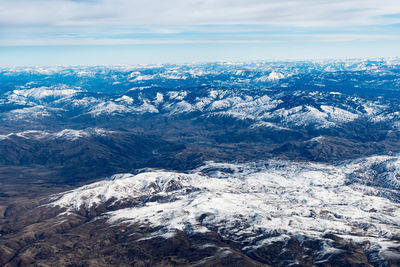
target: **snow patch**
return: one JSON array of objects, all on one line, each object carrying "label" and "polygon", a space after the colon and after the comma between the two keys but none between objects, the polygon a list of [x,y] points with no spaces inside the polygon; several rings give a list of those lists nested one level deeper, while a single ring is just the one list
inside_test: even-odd
[{"label": "snow patch", "polygon": [[13,90],[11,94],[9,95],[8,99],[13,102],[17,101],[21,101],[21,99],[27,99],[31,98],[37,100],[38,100],[50,97],[70,97],[74,95],[79,92],[82,92],[82,90],[75,88],[70,88],[64,85],[56,87],[40,87],[28,89],[23,89]]},{"label": "snow patch", "polygon": [[120,102],[122,102],[128,104],[132,104],[134,101],[134,99],[128,96],[124,95],[123,96],[115,100],[115,101]]},{"label": "snow patch", "polygon": [[347,162],[337,165],[270,160],[265,162],[254,162],[239,164],[209,162],[205,165],[189,173],[181,173],[162,171],[145,172],[137,175],[123,174],[113,176],[109,179],[54,196],[50,205],[63,207],[70,211],[93,207],[106,203],[111,206],[123,202],[135,203],[131,207],[105,213],[110,223],[139,223],[161,228],[155,235],[171,235],[177,230],[193,232],[206,232],[213,229],[223,236],[236,239],[244,235],[249,236],[246,240],[248,248],[257,247],[262,242],[272,242],[268,236],[285,235],[289,234],[309,236],[318,238],[328,232],[350,237],[364,237],[372,243],[384,240],[391,246],[397,246],[396,236],[400,235],[400,204],[373,192],[377,190],[367,185],[347,183],[347,178],[364,164],[381,158],[375,158],[364,161]]},{"label": "snow patch", "polygon": [[266,76],[262,76],[256,79],[256,81],[262,82],[271,81],[276,81],[284,78],[285,77],[282,73],[276,72],[271,72],[270,74]]}]

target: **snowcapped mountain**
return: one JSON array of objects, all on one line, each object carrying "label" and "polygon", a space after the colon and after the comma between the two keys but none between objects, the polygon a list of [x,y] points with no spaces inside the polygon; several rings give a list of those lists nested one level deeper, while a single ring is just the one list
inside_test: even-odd
[{"label": "snowcapped mountain", "polygon": [[[280,127],[292,127],[313,125],[319,127],[332,127],[364,117],[371,119],[398,121],[398,107],[392,105],[391,99],[370,97],[370,93],[393,96],[400,84],[396,74],[399,64],[396,60],[388,66],[386,61],[350,62],[337,62],[313,63],[308,62],[290,63],[261,63],[230,65],[218,64],[187,66],[173,66],[139,67],[133,71],[129,68],[87,68],[83,73],[81,69],[60,69],[56,72],[45,75],[40,73],[36,76],[27,70],[5,70],[0,73],[2,79],[17,78],[16,89],[5,91],[0,101],[6,108],[0,116],[5,120],[17,120],[26,119],[26,112],[33,114],[32,119],[50,116],[64,120],[87,115],[94,117],[113,116],[134,116],[140,114],[158,113],[167,116],[173,116],[200,113],[204,116],[227,116],[243,120],[252,120],[257,125],[279,124]],[[56,83],[57,79],[61,80],[65,83]],[[36,108],[40,104],[41,109]]]},{"label": "snowcapped mountain", "polygon": [[[115,175],[106,180],[92,184],[55,196],[49,205],[66,208],[66,212],[95,209],[104,205],[109,211],[98,215],[106,217],[109,224],[131,223],[136,224],[149,224],[152,230],[143,238],[150,238],[156,236],[170,237],[178,230],[191,234],[215,231],[223,238],[235,242],[245,253],[253,253],[262,247],[266,248],[274,242],[288,240],[292,237],[296,238],[300,244],[307,238],[322,239],[325,243],[324,249],[313,253],[328,254],[335,250],[324,236],[328,234],[333,234],[346,240],[362,245],[368,240],[368,253],[375,253],[381,258],[390,257],[391,248],[397,248],[400,231],[400,213],[399,196],[400,181],[396,176],[400,170],[395,167],[400,160],[396,157],[373,157],[354,162],[348,162],[335,165],[273,161],[239,164],[231,164],[210,162],[188,174],[175,172],[157,171],[144,172],[136,175],[128,174]],[[360,170],[372,168],[376,165],[382,165],[395,174],[378,181],[372,186],[353,179],[354,175],[360,175]],[[387,176],[388,172],[380,171],[378,176]]]},{"label": "snowcapped mountain", "polygon": [[11,139],[14,137],[18,137],[26,139],[61,139],[74,140],[87,137],[91,135],[97,135],[102,136],[113,133],[109,131],[98,128],[93,129],[79,130],[65,129],[61,131],[52,133],[45,131],[26,131],[14,133],[10,133],[6,135],[0,135],[0,140]]},{"label": "snowcapped mountain", "polygon": [[288,62],[211,63],[205,64],[96,67],[12,68],[0,69],[0,265],[74,265],[83,263],[89,266],[312,266],[397,266],[400,261],[400,76],[400,60],[375,60]]}]

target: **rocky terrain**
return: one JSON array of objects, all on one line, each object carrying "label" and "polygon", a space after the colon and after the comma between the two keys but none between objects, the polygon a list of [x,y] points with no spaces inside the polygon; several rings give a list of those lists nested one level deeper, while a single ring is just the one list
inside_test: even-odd
[{"label": "rocky terrain", "polygon": [[291,62],[215,63],[194,65],[28,68],[0,69],[0,265],[11,266],[240,266],[396,266],[400,264],[400,101],[400,61],[394,60],[358,60],[311,62]]}]

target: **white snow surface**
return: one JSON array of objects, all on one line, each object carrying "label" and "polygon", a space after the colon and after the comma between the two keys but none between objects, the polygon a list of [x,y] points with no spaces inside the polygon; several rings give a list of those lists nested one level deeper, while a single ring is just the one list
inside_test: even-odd
[{"label": "white snow surface", "polygon": [[65,129],[57,132],[52,132],[36,130],[30,130],[19,132],[13,132],[6,134],[0,135],[0,141],[12,138],[12,137],[16,137],[28,139],[54,139],[75,140],[92,136],[106,136],[115,132],[107,130],[100,128],[88,128],[84,130]]},{"label": "white snow surface", "polygon": [[[175,116],[188,113],[201,112],[206,117],[221,116],[253,121],[252,127],[263,127],[268,124],[291,129],[311,125],[317,128],[335,127],[361,118],[376,122],[390,122],[395,130],[399,129],[400,113],[385,102],[378,99],[373,101],[356,97],[345,97],[335,92],[328,93],[299,91],[293,92],[294,96],[300,100],[295,102],[283,94],[270,93],[270,89],[264,89],[260,92],[244,88],[236,90],[208,89],[207,94],[194,97],[189,91],[162,91],[149,94],[143,93],[127,95],[123,94],[117,95],[112,99],[99,95],[90,96],[86,94],[85,90],[78,87],[69,87],[65,85],[59,85],[51,87],[41,87],[31,88],[32,84],[28,84],[6,94],[4,99],[0,99],[0,104],[17,104],[16,109],[3,112],[0,116],[10,120],[33,120],[51,116],[69,116],[65,112],[72,110],[81,114],[88,114],[93,117],[108,116],[124,116],[134,114],[159,113],[160,115]],[[138,87],[128,91],[143,90],[148,87]],[[332,95],[343,100],[331,99]]]},{"label": "white snow surface", "polygon": [[59,138],[69,140],[75,140],[92,136],[105,136],[113,133],[113,131],[106,130],[101,128],[90,128],[83,130],[65,129],[61,131],[53,133],[49,135],[54,138]]},{"label": "white snow surface", "polygon": [[285,77],[282,73],[276,72],[272,71],[274,72],[272,72],[268,75],[264,76],[262,76],[256,79],[256,81],[264,82],[269,81],[275,81],[285,78]]},{"label": "white snow surface", "polygon": [[29,120],[34,119],[32,118],[38,119],[51,116],[51,113],[56,112],[62,110],[58,108],[47,107],[42,105],[37,105],[35,106],[22,108],[20,109],[15,109],[5,114],[7,119],[12,120]]},{"label": "white snow surface", "polygon": [[27,99],[33,99],[38,100],[49,97],[58,97],[56,98],[65,97],[70,97],[74,95],[79,92],[83,91],[78,88],[71,88],[64,85],[59,86],[49,87],[42,86],[44,87],[40,87],[25,89],[26,88],[17,89],[12,91],[8,98],[10,102],[17,102],[27,101]]},{"label": "white snow surface", "polygon": [[[50,205],[63,207],[70,211],[78,210],[83,207],[87,209],[106,203],[111,206],[128,201],[140,204],[103,214],[111,224],[127,223],[148,225],[156,227],[161,225],[161,229],[152,235],[172,236],[176,230],[194,232],[206,232],[212,229],[229,238],[236,239],[246,236],[250,248],[259,246],[262,242],[268,242],[268,234],[295,235],[304,235],[318,238],[328,232],[359,242],[369,241],[382,250],[399,246],[400,226],[400,204],[383,196],[379,188],[357,183],[348,183],[348,178],[353,173],[377,163],[383,163],[390,160],[389,172],[400,173],[399,157],[379,156],[335,165],[272,160],[264,162],[239,163],[237,164],[208,162],[203,166],[189,173],[181,173],[157,170],[136,174],[117,174],[106,180],[91,184],[54,196]],[[163,201],[148,200],[156,196]],[[394,184],[394,190],[400,190],[399,184]]]},{"label": "white snow surface", "polygon": [[129,108],[124,105],[115,103],[116,102],[107,101],[109,102],[103,102],[98,104],[91,108],[90,112],[88,113],[95,117],[99,116],[103,114],[123,113],[127,113],[129,112]]},{"label": "white snow surface", "polygon": [[123,96],[115,100],[118,102],[123,102],[127,104],[132,104],[134,101],[134,99],[128,96],[124,95]]},{"label": "white snow surface", "polygon": [[[134,113],[138,114],[149,113],[157,113],[159,112],[157,108],[148,101],[148,100],[144,99],[143,103],[141,105],[135,106],[130,106],[123,104],[120,100],[118,105],[116,102],[108,101],[102,102],[92,107],[88,113],[89,114],[94,117],[97,117],[103,115],[111,115],[127,113]],[[122,102],[129,104],[125,101],[128,99],[124,99],[126,100]]]}]

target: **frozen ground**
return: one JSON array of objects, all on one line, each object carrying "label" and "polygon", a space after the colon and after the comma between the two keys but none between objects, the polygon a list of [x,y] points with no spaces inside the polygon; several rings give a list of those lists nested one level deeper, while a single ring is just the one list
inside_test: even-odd
[{"label": "frozen ground", "polygon": [[[223,237],[243,244],[243,250],[252,250],[266,243],[285,239],[289,236],[303,236],[319,238],[328,232],[358,243],[370,241],[373,248],[383,253],[391,247],[398,247],[400,234],[400,207],[398,195],[399,185],[399,161],[398,157],[378,156],[333,165],[272,160],[263,162],[236,164],[210,162],[190,173],[181,173],[161,171],[144,172],[137,175],[127,174],[119,174],[103,181],[92,184],[55,196],[51,205],[65,207],[69,211],[78,210],[82,207],[88,209],[104,204],[117,209],[103,214],[111,224],[118,224],[122,222],[146,224],[159,230],[150,234],[149,238],[156,236],[169,237],[179,230],[191,233],[215,230]],[[118,209],[119,205],[130,202],[132,207]],[[360,179],[361,174],[366,175],[363,183]],[[367,182],[376,183],[371,187]]]}]

